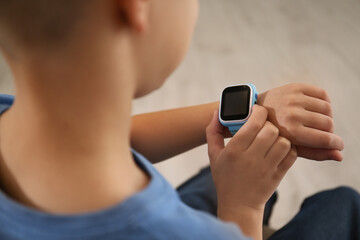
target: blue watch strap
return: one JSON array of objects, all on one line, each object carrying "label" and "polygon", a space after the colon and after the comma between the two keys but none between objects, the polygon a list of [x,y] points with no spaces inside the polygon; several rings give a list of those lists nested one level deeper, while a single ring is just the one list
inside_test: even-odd
[{"label": "blue watch strap", "polygon": [[237,132],[245,123],[244,121],[244,123],[234,126],[232,126],[228,127],[229,130],[233,137]]}]

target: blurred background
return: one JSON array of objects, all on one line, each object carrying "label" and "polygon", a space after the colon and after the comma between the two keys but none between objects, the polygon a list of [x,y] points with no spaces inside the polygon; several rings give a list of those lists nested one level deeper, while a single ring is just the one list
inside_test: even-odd
[{"label": "blurred background", "polygon": [[[134,114],[200,104],[217,101],[223,86],[240,83],[254,83],[261,92],[289,83],[304,83],[316,85],[327,90],[331,98],[335,117],[335,132],[345,140],[344,160],[342,163],[328,162],[315,162],[299,158],[278,188],[279,198],[270,224],[276,228],[281,227],[294,216],[305,198],[319,191],[342,185],[350,186],[360,191],[360,162],[356,151],[360,144],[360,0],[265,0],[200,0],[200,15],[193,42],[185,61],[160,90],[134,102],[133,110]],[[208,165],[207,148],[202,146],[156,166],[175,187],[197,172],[203,167]],[[14,94],[14,88],[9,70],[0,55],[0,92]]]}]

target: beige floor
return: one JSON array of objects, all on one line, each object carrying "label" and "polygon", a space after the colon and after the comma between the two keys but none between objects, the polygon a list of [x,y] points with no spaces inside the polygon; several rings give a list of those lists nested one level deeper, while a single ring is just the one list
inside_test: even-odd
[{"label": "beige floor", "polygon": [[[280,227],[294,216],[304,198],[318,191],[342,185],[352,186],[360,191],[360,164],[356,151],[360,144],[360,108],[360,0],[305,0],[301,1],[293,0],[201,0],[201,10],[199,22],[191,49],[184,63],[165,85],[162,89],[134,103],[134,113],[138,113],[183,106],[199,104],[217,100],[220,91],[226,85],[237,83],[255,83],[261,91],[292,82],[300,82],[314,84],[327,90],[332,99],[335,116],[336,132],[344,138],[346,145],[344,153],[345,159],[343,163],[326,162],[318,163],[300,158],[279,187],[280,196],[272,222],[273,226]],[[162,163],[156,167],[176,186],[208,163],[206,147],[204,146]],[[0,91],[10,93],[14,91],[9,73],[0,58]]]}]

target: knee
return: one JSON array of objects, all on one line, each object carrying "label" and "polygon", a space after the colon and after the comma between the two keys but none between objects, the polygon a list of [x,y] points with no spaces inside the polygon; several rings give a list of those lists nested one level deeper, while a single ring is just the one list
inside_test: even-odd
[{"label": "knee", "polygon": [[337,188],[336,188],[332,190],[335,197],[344,199],[353,200],[359,200],[360,196],[358,192],[352,188],[350,187],[342,186]]},{"label": "knee", "polygon": [[355,190],[349,187],[342,186],[334,189],[321,192],[308,199],[310,202],[317,201],[321,202],[322,207],[326,207],[330,208],[334,210],[336,209],[340,211],[341,210],[345,210],[349,208],[353,209],[354,207],[358,209],[360,208],[360,197],[359,193]]},{"label": "knee", "polygon": [[359,193],[355,190],[349,187],[342,186],[340,187],[339,187],[329,191],[329,198],[333,200],[331,201],[334,201],[334,204],[340,204],[345,207],[346,206],[353,207],[357,206],[358,208],[360,204],[360,197]]}]

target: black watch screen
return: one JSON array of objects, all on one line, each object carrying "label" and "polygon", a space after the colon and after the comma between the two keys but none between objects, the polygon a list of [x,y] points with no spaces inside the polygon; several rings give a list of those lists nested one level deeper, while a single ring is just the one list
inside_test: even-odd
[{"label": "black watch screen", "polygon": [[238,120],[242,120],[248,117],[249,113],[250,99],[251,90],[249,86],[245,85],[235,86],[226,88],[223,92],[221,102],[221,110],[220,115],[221,119],[227,121]]}]

